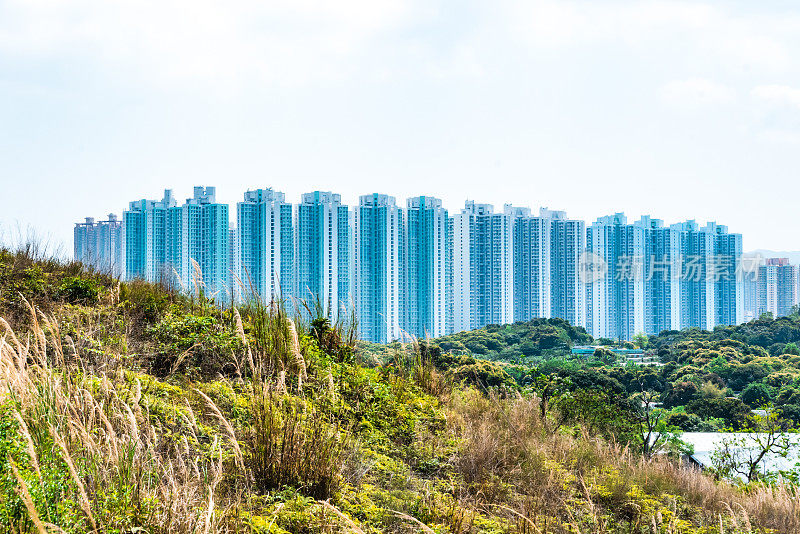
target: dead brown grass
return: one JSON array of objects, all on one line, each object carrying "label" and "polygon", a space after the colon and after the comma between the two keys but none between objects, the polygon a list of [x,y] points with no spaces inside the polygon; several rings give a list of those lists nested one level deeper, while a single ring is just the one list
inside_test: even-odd
[{"label": "dead brown grass", "polygon": [[[551,425],[541,419],[538,400],[535,396],[504,399],[469,390],[454,395],[450,404],[450,429],[461,441],[462,446],[452,462],[466,482],[468,492],[461,498],[465,506],[480,509],[491,509],[515,521],[520,532],[568,532],[615,532],[613,522],[626,522],[632,531],[652,525],[654,532],[680,532],[673,515],[691,509],[700,523],[708,525],[723,523],[726,532],[776,532],[788,534],[800,532],[800,497],[795,486],[781,483],[773,486],[760,486],[744,491],[666,457],[647,459],[629,449],[586,434],[577,436],[552,430]],[[671,525],[664,517],[673,517]]]}]

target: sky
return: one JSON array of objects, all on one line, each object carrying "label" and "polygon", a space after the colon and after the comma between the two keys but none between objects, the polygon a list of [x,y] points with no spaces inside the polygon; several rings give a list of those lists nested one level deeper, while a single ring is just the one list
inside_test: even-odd
[{"label": "sky", "polygon": [[798,219],[800,148],[800,8],[795,1],[728,1],[430,0],[226,0],[0,0],[0,236],[7,241],[31,229],[51,247],[71,251],[73,224],[87,217],[121,212],[132,199],[161,198],[164,188],[172,188],[179,201],[190,196],[193,185],[216,185],[218,201],[236,203],[247,188],[273,187],[295,203],[304,191],[332,190],[354,205],[360,195],[376,192],[394,195],[402,206],[410,195],[438,196],[454,212],[466,201],[558,209],[591,222],[600,216],[624,211],[631,222],[645,213],[672,223],[688,219],[718,222],[743,235],[744,249],[800,250]]}]

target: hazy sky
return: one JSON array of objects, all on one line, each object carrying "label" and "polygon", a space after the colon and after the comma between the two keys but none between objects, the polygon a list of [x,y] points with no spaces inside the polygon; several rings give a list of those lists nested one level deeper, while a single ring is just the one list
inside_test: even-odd
[{"label": "hazy sky", "polygon": [[122,210],[131,199],[159,198],[167,186],[181,199],[190,196],[192,185],[217,185],[219,201],[235,203],[247,188],[274,187],[295,203],[302,192],[318,189],[338,191],[349,204],[371,191],[392,194],[403,204],[406,197],[421,194],[440,196],[451,211],[461,208],[465,199],[567,210],[569,215],[589,220],[621,210],[632,220],[646,213],[673,223],[688,218],[715,220],[744,235],[744,248],[799,249],[800,155],[800,7],[795,1],[645,2],[580,1],[294,0],[265,1],[75,0],[0,0],[0,225],[6,229],[31,226],[71,250],[73,222]]}]

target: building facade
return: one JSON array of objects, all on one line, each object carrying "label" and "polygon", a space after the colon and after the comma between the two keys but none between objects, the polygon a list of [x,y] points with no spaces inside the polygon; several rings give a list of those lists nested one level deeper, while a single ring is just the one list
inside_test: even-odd
[{"label": "building facade", "polygon": [[613,339],[630,340],[635,335],[644,331],[644,278],[642,272],[645,250],[645,230],[640,224],[628,224],[624,213],[618,213],[612,216],[601,217],[587,229],[587,253],[592,264],[597,267],[592,277],[587,281],[586,288],[588,312],[587,317],[587,329],[592,336]]},{"label": "building facade", "polygon": [[716,308],[715,325],[734,325],[742,323],[745,319],[744,308],[744,287],[740,265],[742,254],[742,234],[733,234],[728,232],[727,226],[710,222],[707,226],[707,231],[713,234],[715,240],[713,281],[715,285],[715,302]]},{"label": "building facade", "polygon": [[445,335],[448,331],[447,322],[447,304],[450,299],[448,281],[448,273],[450,269],[448,262],[448,212],[442,206],[441,200],[433,197],[420,196],[408,199],[405,214],[404,248],[405,252],[405,272],[404,309],[402,315],[402,327],[405,332],[417,338],[437,337]]},{"label": "building facade", "polygon": [[511,216],[503,213],[494,213],[493,206],[468,201],[462,211],[453,217],[453,267],[454,331],[475,329],[491,324],[506,324],[514,321],[513,268],[513,222]]},{"label": "building facade", "polygon": [[152,282],[160,282],[172,276],[167,264],[167,212],[177,204],[170,190],[165,190],[161,201],[143,199],[129,203],[129,209],[123,212],[122,232],[124,245],[122,250],[123,254],[124,276],[125,280],[142,279]]},{"label": "building facade", "polygon": [[661,220],[645,216],[636,223],[643,228],[645,233],[645,260],[643,264],[644,286],[644,332],[649,335],[656,335],[663,331],[678,329],[680,324],[680,290],[681,262],[680,235],[675,229],[665,226]]},{"label": "building facade", "polygon": [[316,191],[302,195],[301,203],[297,206],[296,223],[296,233],[297,251],[296,256],[298,297],[304,299],[313,304],[320,303],[328,317],[335,318],[351,309],[352,305],[351,280],[351,236],[350,213],[348,206],[342,204],[340,195],[329,192]]},{"label": "building facade", "polygon": [[96,228],[95,219],[91,217],[86,217],[84,222],[76,223],[73,230],[74,250],[74,260],[82,263],[88,266],[93,266],[95,261],[96,253],[95,247],[96,245]]},{"label": "building facade", "polygon": [[228,204],[216,203],[216,191],[214,187],[203,187],[199,186],[194,188],[192,197],[187,199],[183,205],[168,207],[166,218],[166,265],[176,281],[184,291],[195,294],[201,292],[207,296],[223,302],[229,301],[229,282],[230,278],[229,249],[230,225]]},{"label": "building facade", "polygon": [[774,318],[790,315],[794,306],[797,302],[798,267],[790,264],[788,258],[767,258],[763,265],[759,267],[758,278],[758,316],[764,313],[770,313]]},{"label": "building facade", "polygon": [[236,207],[235,229],[229,224],[228,206],[216,202],[214,187],[196,187],[192,197],[179,207],[168,189],[161,200],[132,201],[120,221],[112,215],[104,222],[88,218],[74,227],[74,258],[98,269],[107,270],[126,278],[173,284],[187,292],[201,290],[222,302],[243,302],[255,294],[264,301],[298,299],[336,320],[355,311],[362,339],[381,342],[442,335],[489,325],[556,317],[585,328],[592,336],[628,340],[639,333],[653,334],[684,328],[711,329],[720,324],[738,324],[768,310],[777,316],[789,313],[798,299],[798,270],[777,260],[754,273],[742,273],[742,237],[713,222],[701,227],[694,220],[669,226],[648,216],[630,224],[622,213],[600,218],[587,228],[585,222],[566,218],[565,212],[542,209],[536,215],[528,209],[506,205],[500,214],[490,205],[471,202],[451,217],[438,198],[423,196],[409,198],[402,209],[390,195],[363,195],[354,209],[342,203],[340,196],[323,190],[304,194],[296,207],[271,188],[247,191]]},{"label": "building facade", "polygon": [[532,216],[530,209],[517,207],[506,204],[504,208],[504,214],[510,217],[513,230],[513,316],[515,321],[529,321],[535,318],[551,318],[552,284],[552,222],[549,212],[543,212],[543,216]]},{"label": "building facade", "polygon": [[679,328],[697,328],[711,330],[716,324],[717,309],[716,304],[716,288],[713,274],[714,268],[715,237],[708,227],[700,227],[694,220],[671,225],[680,237],[681,268],[680,285],[680,305],[681,315]]},{"label": "building facade", "polygon": [[244,301],[258,299],[265,303],[276,301],[286,301],[296,294],[295,271],[295,241],[292,205],[285,201],[285,195],[270,188],[246,191],[242,202],[237,203],[236,268],[239,289],[237,293],[239,300]]},{"label": "building facade", "polygon": [[403,242],[404,228],[402,211],[398,208],[394,197],[378,194],[361,196],[354,218],[354,298],[358,321],[358,328],[361,339],[378,343],[385,343],[402,338],[400,317],[403,304]]},{"label": "building facade", "polygon": [[551,316],[569,321],[572,325],[585,327],[587,318],[586,295],[584,280],[581,274],[581,260],[586,248],[586,227],[584,221],[567,218],[565,212],[542,209],[539,217],[549,219],[551,231],[550,244],[550,286],[551,303],[550,308]]}]

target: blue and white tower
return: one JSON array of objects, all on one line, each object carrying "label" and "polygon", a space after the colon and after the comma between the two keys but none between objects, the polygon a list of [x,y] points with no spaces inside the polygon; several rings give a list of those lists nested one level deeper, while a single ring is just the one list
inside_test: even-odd
[{"label": "blue and white tower", "polygon": [[644,278],[642,273],[645,249],[645,231],[640,224],[628,224],[624,213],[618,213],[612,216],[601,217],[587,229],[587,250],[596,266],[602,266],[586,283],[587,300],[587,329],[592,336],[614,339],[631,340],[636,334],[644,331]]},{"label": "blue and white tower", "polygon": [[401,338],[400,317],[402,306],[402,278],[403,219],[401,210],[396,206],[395,198],[387,195],[373,194],[361,196],[354,218],[354,299],[358,317],[359,334],[362,339],[373,342],[385,343]]},{"label": "blue and white tower", "polygon": [[407,199],[405,243],[405,300],[402,329],[417,338],[438,337],[447,334],[447,303],[449,298],[448,273],[448,215],[439,198],[420,196]]},{"label": "blue and white tower", "polygon": [[310,304],[315,305],[319,302],[329,317],[335,319],[341,314],[351,308],[351,264],[350,260],[351,238],[350,218],[349,208],[342,204],[340,195],[329,192],[316,191],[304,194],[296,212],[296,238],[297,294],[299,298],[307,300]]},{"label": "blue and white tower", "polygon": [[122,250],[124,270],[123,275],[126,280],[137,279],[143,279],[153,282],[161,281],[165,276],[169,277],[171,273],[165,273],[167,262],[167,210],[177,205],[171,190],[165,190],[163,199],[159,201],[143,199],[129,203],[129,209],[123,212],[122,230],[124,245]]},{"label": "blue and white tower", "polygon": [[206,295],[223,302],[230,301],[229,288],[230,273],[229,258],[229,205],[216,202],[215,188],[196,186],[193,191],[193,197],[187,199],[183,205],[170,207],[167,214],[166,249],[167,262],[180,285],[185,291],[192,292],[202,290]]},{"label": "blue and white tower", "polygon": [[506,324],[513,321],[513,223],[510,215],[495,212],[490,204],[476,204],[472,201],[467,201],[464,209],[453,217],[453,283],[454,331],[472,330],[491,324]]},{"label": "blue and white tower", "polygon": [[296,295],[294,251],[294,231],[292,205],[286,202],[284,194],[269,188],[247,191],[242,202],[237,203],[237,232],[236,261],[237,287],[237,299],[244,300],[256,296],[266,303],[276,300],[284,300]]}]

